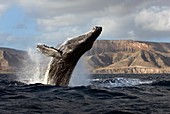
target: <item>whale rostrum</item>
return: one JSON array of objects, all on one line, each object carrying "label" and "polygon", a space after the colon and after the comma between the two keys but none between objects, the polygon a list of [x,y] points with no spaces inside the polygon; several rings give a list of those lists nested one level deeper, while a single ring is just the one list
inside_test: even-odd
[{"label": "whale rostrum", "polygon": [[52,57],[52,59],[49,64],[49,67],[46,73],[47,77],[47,84],[54,85],[63,86],[67,86],[69,83],[71,76],[72,73],[77,63],[80,58],[84,53],[92,48],[94,42],[100,34],[102,30],[102,27],[96,27],[93,27],[93,29],[86,33],[77,37],[69,39],[59,46],[55,48],[54,47],[50,47],[46,45],[37,45],[38,50],[42,52],[43,54],[47,56]]}]

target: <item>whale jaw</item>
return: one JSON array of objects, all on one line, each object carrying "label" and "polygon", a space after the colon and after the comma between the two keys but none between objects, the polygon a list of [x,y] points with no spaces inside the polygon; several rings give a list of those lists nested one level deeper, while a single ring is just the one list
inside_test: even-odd
[{"label": "whale jaw", "polygon": [[44,54],[48,56],[52,57],[48,70],[46,73],[47,76],[48,74],[47,84],[54,85],[63,86],[67,86],[71,77],[71,75],[80,57],[87,51],[92,48],[94,42],[101,33],[102,29],[102,27],[94,27],[93,29],[88,32],[74,38],[72,38],[66,41],[60,46],[57,48],[51,47],[44,45],[37,45],[38,50],[42,52]]}]

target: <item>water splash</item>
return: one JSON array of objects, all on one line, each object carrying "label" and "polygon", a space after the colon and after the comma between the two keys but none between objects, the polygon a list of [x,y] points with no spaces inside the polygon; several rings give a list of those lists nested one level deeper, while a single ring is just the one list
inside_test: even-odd
[{"label": "water splash", "polygon": [[41,54],[37,52],[32,49],[28,49],[28,51],[29,59],[27,63],[25,63],[25,64],[21,70],[17,72],[17,81],[18,81],[29,84],[40,83],[44,83],[44,72],[45,74],[44,70],[45,72],[44,64],[47,59],[44,59],[44,58]]},{"label": "water splash", "polygon": [[86,86],[90,85],[90,76],[89,78],[90,74],[90,73],[87,68],[87,64],[85,60],[84,61],[84,57],[81,57],[76,66],[71,77],[69,84],[69,86]]},{"label": "water splash", "polygon": [[46,69],[45,75],[43,80],[43,84],[48,84],[48,76],[50,68],[50,64],[51,64],[53,58],[51,58],[50,62],[48,64],[47,71]]},{"label": "water splash", "polygon": [[150,84],[154,82],[154,81],[149,80],[151,81],[143,81],[139,79],[128,78],[116,77],[117,78],[103,79],[93,79],[91,80],[93,85],[99,87],[105,87],[109,88],[116,87],[127,87],[139,85],[144,84]]},{"label": "water splash", "polygon": [[[40,53],[32,49],[28,49],[29,60],[28,61],[25,65],[21,70],[17,72],[17,81],[19,81],[28,84],[33,84],[38,83],[47,84],[47,80],[50,62],[50,58],[48,58],[44,56]],[[83,59],[80,59],[71,77],[70,81],[69,86],[85,86],[90,85],[89,76],[89,72],[86,68],[85,61],[84,63]],[[49,64],[48,66],[46,65]]]}]

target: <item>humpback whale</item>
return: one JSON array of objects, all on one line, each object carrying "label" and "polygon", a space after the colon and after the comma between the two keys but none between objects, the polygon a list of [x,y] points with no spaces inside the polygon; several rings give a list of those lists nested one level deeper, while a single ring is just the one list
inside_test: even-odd
[{"label": "humpback whale", "polygon": [[49,67],[46,73],[47,77],[47,84],[61,86],[68,86],[71,76],[72,73],[79,59],[84,53],[92,48],[94,42],[100,34],[102,30],[102,27],[98,27],[96,26],[88,32],[82,35],[72,38],[64,42],[64,43],[57,47],[56,48],[47,46],[48,45],[37,45],[38,50],[42,52],[43,54],[48,56],[52,58],[49,64]]}]

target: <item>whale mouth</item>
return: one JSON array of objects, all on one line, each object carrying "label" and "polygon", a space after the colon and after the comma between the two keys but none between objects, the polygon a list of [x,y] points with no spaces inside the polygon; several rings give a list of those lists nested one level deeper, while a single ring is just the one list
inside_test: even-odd
[{"label": "whale mouth", "polygon": [[102,31],[102,27],[96,26],[92,28],[91,32],[100,31]]}]

